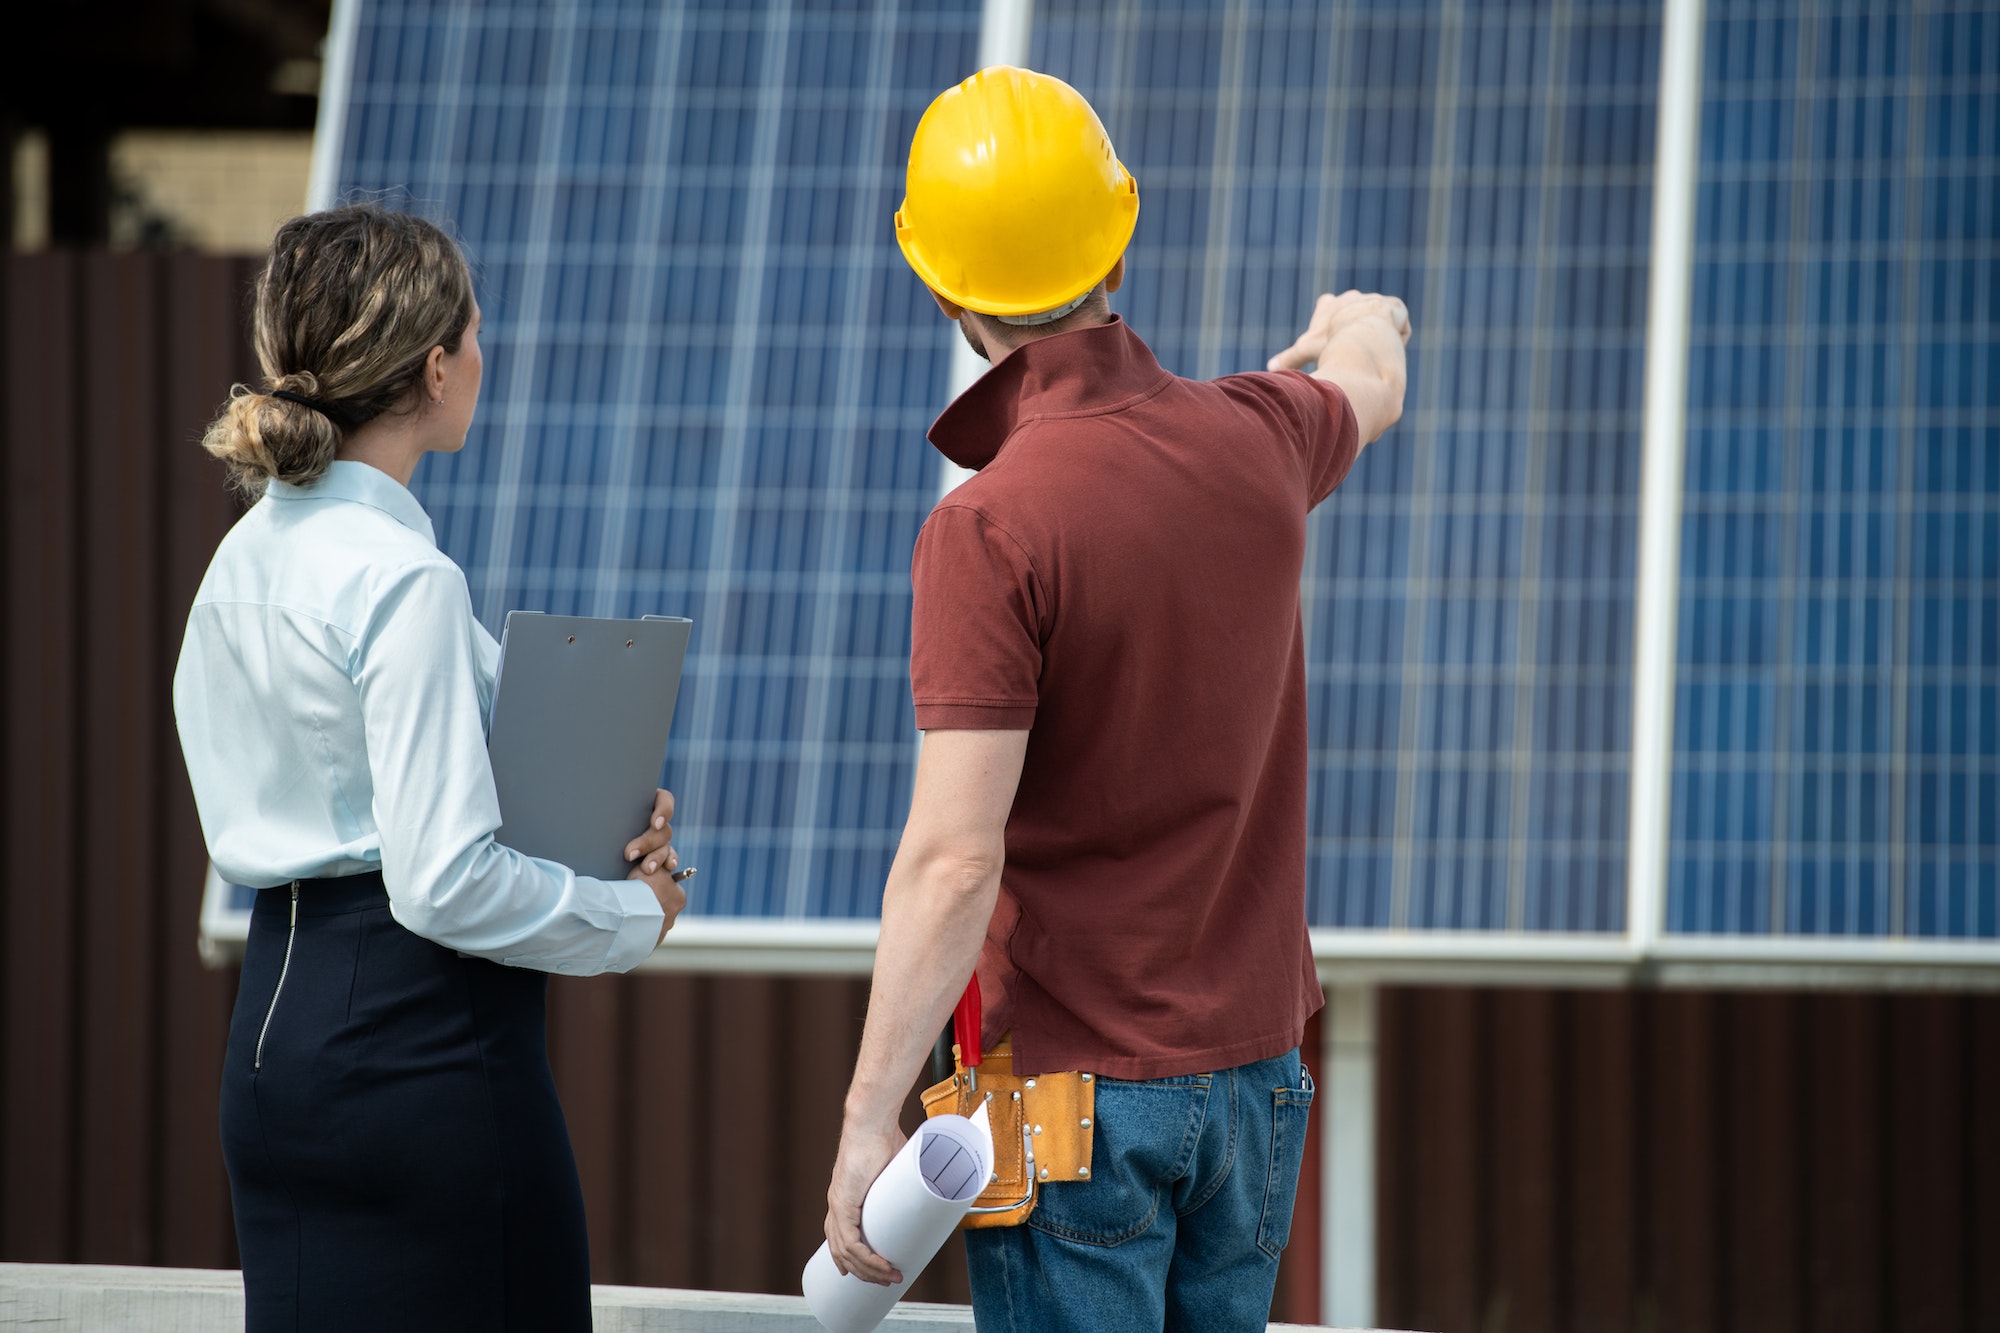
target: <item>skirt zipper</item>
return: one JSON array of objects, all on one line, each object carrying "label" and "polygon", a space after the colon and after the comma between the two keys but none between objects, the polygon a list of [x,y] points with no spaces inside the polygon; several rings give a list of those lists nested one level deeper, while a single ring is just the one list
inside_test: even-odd
[{"label": "skirt zipper", "polygon": [[261,1069],[261,1058],[266,1036],[288,973],[296,934],[299,894],[299,883],[295,880],[291,886],[290,922],[285,955],[278,980],[257,1041],[253,1062],[253,1071]]}]

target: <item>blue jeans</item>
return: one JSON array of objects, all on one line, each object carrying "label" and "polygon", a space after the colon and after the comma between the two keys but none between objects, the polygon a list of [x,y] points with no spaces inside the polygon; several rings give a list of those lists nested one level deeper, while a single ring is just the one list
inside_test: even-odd
[{"label": "blue jeans", "polygon": [[1018,1333],[1263,1330],[1267,1324],[1280,1254],[1288,1241],[1313,1087],[1297,1051],[1216,1073],[1142,1081],[1096,1079],[1092,1180],[1048,1184],[1025,1225],[966,1232],[971,1291],[979,1333]]}]

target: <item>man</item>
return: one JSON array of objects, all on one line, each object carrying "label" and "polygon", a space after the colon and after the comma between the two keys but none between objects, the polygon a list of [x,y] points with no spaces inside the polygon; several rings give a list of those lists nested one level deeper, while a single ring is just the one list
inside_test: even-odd
[{"label": "man", "polygon": [[1026,1224],[966,1233],[976,1318],[982,1330],[1262,1329],[1289,1226],[1312,1087],[1297,1055],[1305,1020],[1322,1004],[1305,927],[1306,715],[1299,587],[1308,513],[1401,413],[1408,315],[1398,299],[1357,293],[1320,297],[1307,330],[1263,372],[1201,383],[1171,376],[1108,307],[1137,218],[1138,194],[1089,105],[1063,82],[1028,71],[995,66],[939,96],[917,126],[897,233],[907,259],[991,370],[940,416],[929,437],[952,461],[980,471],[936,506],[913,554],[912,683],[922,744],[910,817],[886,886],[872,997],[830,1190],[826,1232],[840,1268],[881,1284],[901,1278],[859,1235],[860,1202],[901,1142],[896,1115],[976,962],[986,999],[985,1048],[1011,1031],[1015,1074],[1079,1070],[1097,1075],[1092,1178],[1045,1185]]}]

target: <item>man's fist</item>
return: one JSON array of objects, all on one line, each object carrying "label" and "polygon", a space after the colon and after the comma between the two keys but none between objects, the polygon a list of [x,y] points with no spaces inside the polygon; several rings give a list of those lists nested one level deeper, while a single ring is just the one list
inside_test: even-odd
[{"label": "man's fist", "polygon": [[1308,326],[1292,345],[1268,360],[1267,371],[1303,370],[1310,365],[1313,377],[1339,386],[1353,410],[1363,445],[1372,442],[1401,418],[1406,384],[1406,345],[1412,333],[1408,310],[1401,298],[1351,290],[1338,296],[1323,294],[1317,300]]},{"label": "man's fist", "polygon": [[1266,370],[1306,369],[1320,362],[1328,345],[1353,330],[1357,324],[1370,321],[1384,322],[1403,344],[1408,342],[1412,330],[1408,310],[1402,299],[1393,296],[1350,290],[1339,295],[1323,294],[1318,298],[1307,328],[1289,347],[1269,359]]}]

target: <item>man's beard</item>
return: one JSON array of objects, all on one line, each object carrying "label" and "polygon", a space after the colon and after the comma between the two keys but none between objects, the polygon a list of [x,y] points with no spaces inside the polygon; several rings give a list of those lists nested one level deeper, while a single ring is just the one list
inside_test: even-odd
[{"label": "man's beard", "polygon": [[971,322],[962,315],[956,322],[960,328],[963,337],[973,352],[983,360],[991,364],[991,359],[990,355],[981,342],[975,335]]}]

